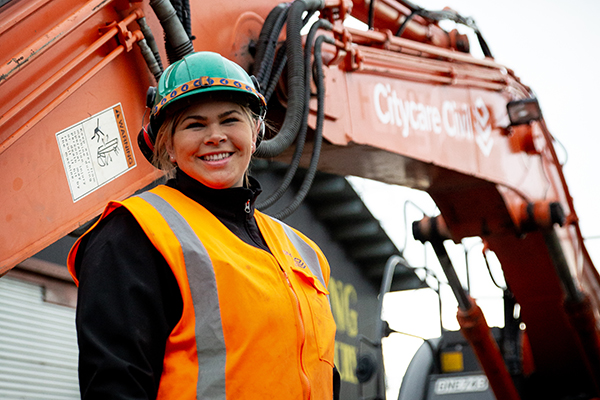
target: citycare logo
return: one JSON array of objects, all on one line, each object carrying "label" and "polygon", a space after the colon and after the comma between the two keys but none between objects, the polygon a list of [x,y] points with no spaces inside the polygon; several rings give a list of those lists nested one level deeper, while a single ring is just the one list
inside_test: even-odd
[{"label": "citycare logo", "polygon": [[379,121],[383,124],[395,125],[400,129],[403,137],[408,137],[413,131],[430,132],[437,134],[444,134],[452,138],[459,140],[475,141],[482,152],[487,157],[490,153],[494,143],[491,134],[491,123],[489,111],[482,99],[478,97],[473,105],[446,100],[442,104],[441,110],[436,106],[400,98],[389,84],[376,83],[373,94],[375,111]]}]

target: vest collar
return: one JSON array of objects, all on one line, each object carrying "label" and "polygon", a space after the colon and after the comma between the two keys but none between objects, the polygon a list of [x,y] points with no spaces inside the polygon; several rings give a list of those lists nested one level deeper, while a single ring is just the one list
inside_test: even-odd
[{"label": "vest collar", "polygon": [[[240,187],[224,189],[215,189],[207,187],[191,177],[179,169],[177,169],[175,178],[168,181],[166,185],[177,189],[190,198],[203,206],[218,218],[223,218],[231,220],[252,218],[254,213],[254,204],[257,197],[262,191],[260,184],[255,178],[249,177],[249,187]],[[247,203],[249,206],[249,212],[246,211]]]}]

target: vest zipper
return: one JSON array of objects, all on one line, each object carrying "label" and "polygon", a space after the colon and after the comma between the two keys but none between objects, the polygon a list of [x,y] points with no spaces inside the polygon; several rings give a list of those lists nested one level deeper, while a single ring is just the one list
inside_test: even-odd
[{"label": "vest zipper", "polygon": [[[244,220],[243,224],[245,231],[247,234],[249,239],[254,243],[257,248],[267,252],[271,254],[266,241],[260,239],[255,232],[252,231],[250,221],[252,220],[251,211],[250,200],[246,201],[244,210],[247,214]],[[260,229],[258,229],[258,234],[260,237]]]},{"label": "vest zipper", "polygon": [[301,369],[302,375],[305,381],[306,386],[308,390],[308,398],[310,398],[311,388],[311,384],[307,374],[305,370],[303,359],[303,349],[306,338],[304,322],[303,323],[302,313],[299,300],[297,295],[294,290],[288,275],[284,269],[280,267],[284,275],[288,285],[291,291],[296,302],[298,313],[298,317],[300,326],[301,336],[300,355],[299,353],[300,359]]}]

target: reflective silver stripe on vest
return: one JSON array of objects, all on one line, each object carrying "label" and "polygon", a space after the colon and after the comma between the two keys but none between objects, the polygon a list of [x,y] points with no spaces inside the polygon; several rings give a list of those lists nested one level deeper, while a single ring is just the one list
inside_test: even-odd
[{"label": "reflective silver stripe on vest", "polygon": [[198,372],[197,399],[208,400],[225,400],[225,374],[226,352],[215,275],[211,260],[205,248],[186,220],[166,201],[162,197],[150,192],[144,192],[138,196],[150,204],[162,215],[177,238],[183,251],[185,265],[194,306],[196,342],[198,354]]},{"label": "reflective silver stripe on vest", "polygon": [[316,276],[325,288],[328,286],[325,283],[322,271],[317,254],[314,249],[291,228],[283,222],[273,219],[275,221],[279,223],[283,228],[288,238],[296,249],[301,258],[308,266],[313,275]]}]

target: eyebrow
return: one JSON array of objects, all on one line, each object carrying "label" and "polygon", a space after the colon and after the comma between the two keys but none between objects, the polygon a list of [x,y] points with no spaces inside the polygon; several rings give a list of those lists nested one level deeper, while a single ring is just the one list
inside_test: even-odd
[{"label": "eyebrow", "polygon": [[[241,115],[240,111],[236,110],[237,109],[232,109],[219,114],[216,118],[221,119],[235,113]],[[183,123],[186,121],[191,118],[192,119],[204,121],[207,120],[207,117],[199,115],[188,115],[188,116],[184,118],[185,119],[180,122]]]}]

